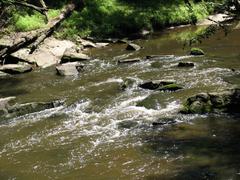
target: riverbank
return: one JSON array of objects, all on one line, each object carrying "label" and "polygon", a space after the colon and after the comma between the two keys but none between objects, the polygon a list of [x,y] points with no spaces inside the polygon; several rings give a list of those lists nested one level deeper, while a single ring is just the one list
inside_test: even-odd
[{"label": "riverbank", "polygon": [[[75,11],[72,16],[65,21],[59,30],[55,34],[57,37],[73,39],[77,36],[86,37],[86,36],[103,37],[124,37],[133,34],[145,33],[143,31],[152,31],[162,29],[167,27],[185,24],[191,24],[206,17],[214,11],[215,4],[203,1],[196,3],[191,2],[191,7],[183,1],[170,1],[166,2],[160,1],[131,1],[131,2],[124,0],[104,0],[100,1],[94,0],[85,2],[86,6],[82,12]],[[35,12],[30,13],[30,15],[25,12],[18,12],[14,12],[14,18],[12,19],[11,28],[17,31],[27,31],[44,27],[44,17]],[[60,8],[55,5],[51,5],[49,12],[49,17],[56,17],[60,12]]]}]

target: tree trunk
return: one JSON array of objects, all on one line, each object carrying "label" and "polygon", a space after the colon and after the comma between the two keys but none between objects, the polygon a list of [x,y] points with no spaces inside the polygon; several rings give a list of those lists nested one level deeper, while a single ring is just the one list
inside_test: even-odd
[{"label": "tree trunk", "polygon": [[[84,8],[79,6],[79,0],[77,5],[73,2],[70,2],[70,3],[66,5],[64,9],[58,17],[48,22],[47,28],[46,28],[35,33],[25,37],[23,40],[17,43],[16,43],[10,47],[4,49],[0,51],[0,61],[4,62],[4,60],[6,57],[22,48],[26,47],[30,45],[31,49],[30,53],[32,53],[36,50],[40,43],[44,41],[47,37],[51,36],[54,31],[59,27],[64,20],[70,16],[76,8],[80,9]],[[83,1],[80,1],[82,5],[83,5]]]},{"label": "tree trunk", "polygon": [[74,3],[69,3],[71,4],[66,5],[64,9],[58,17],[52,20],[48,23],[48,28],[38,37],[36,41],[32,44],[30,53],[32,53],[36,50],[40,43],[44,41],[47,37],[51,36],[53,32],[57,29],[64,20],[70,16],[76,7]]}]

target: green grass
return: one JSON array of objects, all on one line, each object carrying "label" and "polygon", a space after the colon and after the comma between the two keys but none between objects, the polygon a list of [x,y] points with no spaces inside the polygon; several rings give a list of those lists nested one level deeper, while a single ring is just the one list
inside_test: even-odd
[{"label": "green grass", "polygon": [[[199,3],[192,4],[193,6],[192,11],[184,4],[183,0],[171,0],[167,1],[155,0],[144,1],[136,0],[90,0],[86,2],[86,6],[82,12],[74,12],[72,16],[65,21],[58,32],[55,35],[62,38],[70,38],[74,39],[76,35],[85,36],[95,36],[99,37],[112,36],[125,36],[134,33],[136,33],[143,29],[152,30],[160,29],[167,26],[185,24],[191,23],[199,19],[205,18],[213,9],[209,4],[203,1]],[[38,13],[35,13],[31,15],[25,14],[15,15],[14,21],[16,30],[21,31],[27,31],[44,27],[45,25],[44,17]],[[50,10],[49,13],[50,18],[56,17],[60,12],[60,10]]]}]

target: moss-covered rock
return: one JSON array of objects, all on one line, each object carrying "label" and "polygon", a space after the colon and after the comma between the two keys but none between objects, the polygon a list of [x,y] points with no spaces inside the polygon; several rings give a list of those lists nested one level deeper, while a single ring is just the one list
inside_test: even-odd
[{"label": "moss-covered rock", "polygon": [[221,112],[230,113],[239,113],[240,111],[240,89],[234,89],[226,91],[219,93],[202,93],[189,98],[187,100],[183,105],[183,107],[180,112],[182,113],[189,114],[193,114],[198,113],[196,114],[213,113]]},{"label": "moss-covered rock", "polygon": [[184,88],[180,85],[173,83],[174,84],[170,84],[159,87],[158,90],[163,91],[176,91]]},{"label": "moss-covered rock", "polygon": [[194,56],[200,55],[204,55],[205,54],[203,50],[199,48],[192,48],[190,52],[190,55],[196,55]]}]

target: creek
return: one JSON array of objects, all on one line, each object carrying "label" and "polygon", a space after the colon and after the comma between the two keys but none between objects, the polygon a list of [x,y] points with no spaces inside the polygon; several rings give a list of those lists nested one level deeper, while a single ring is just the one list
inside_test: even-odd
[{"label": "creek", "polygon": [[[87,53],[95,59],[86,63],[85,70],[77,77],[63,77],[57,76],[54,67],[39,70],[29,73],[0,79],[0,97],[16,96],[19,103],[59,100],[64,100],[66,105],[0,122],[0,179],[104,179],[145,179],[149,180],[162,179],[240,179],[240,140],[240,117],[226,114],[204,115],[182,115],[177,113],[183,101],[192,95],[203,92],[217,92],[235,85],[239,85],[240,70],[240,30],[234,29],[226,36],[220,31],[215,34],[198,46],[206,52],[205,56],[194,57],[189,55],[189,47],[184,47],[181,39],[199,30],[195,27],[183,27],[157,33],[148,38],[134,41],[143,47],[139,52],[129,52],[125,50],[125,44],[115,44],[99,49],[92,49]],[[174,80],[185,88],[175,92],[161,92],[141,89],[138,84],[148,80]],[[117,64],[117,59],[124,56],[131,58],[139,57],[143,58],[148,55],[162,55],[161,58],[153,60],[144,60],[138,63],[130,64]],[[121,82],[129,78],[133,80],[134,84],[123,91],[120,87]],[[174,123],[157,126],[151,124],[162,119],[173,119]],[[176,66],[180,62],[194,62],[195,66],[191,68],[180,68]],[[137,106],[138,102],[150,96],[152,97],[147,107]]]}]

